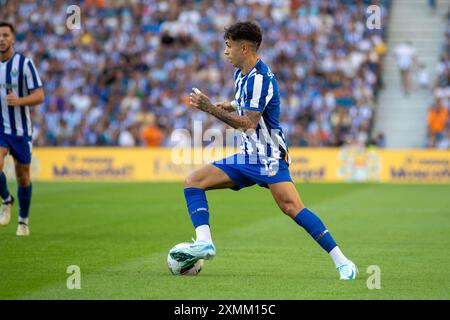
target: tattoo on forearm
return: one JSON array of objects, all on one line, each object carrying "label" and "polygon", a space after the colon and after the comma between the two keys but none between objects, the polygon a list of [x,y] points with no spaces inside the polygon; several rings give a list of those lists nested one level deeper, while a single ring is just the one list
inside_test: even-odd
[{"label": "tattoo on forearm", "polygon": [[198,105],[201,110],[210,114],[234,128],[245,131],[249,129],[255,129],[258,123],[261,116],[261,113],[257,111],[246,111],[246,116],[240,116],[236,114],[232,113],[220,108],[218,108],[211,103],[206,97],[200,97]]},{"label": "tattoo on forearm", "polygon": [[228,107],[222,107],[224,106],[220,107],[226,111],[231,112],[237,111],[232,107],[230,106]]}]

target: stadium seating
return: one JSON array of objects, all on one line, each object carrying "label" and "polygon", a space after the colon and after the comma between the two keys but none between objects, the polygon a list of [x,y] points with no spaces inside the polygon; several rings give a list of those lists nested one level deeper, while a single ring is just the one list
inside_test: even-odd
[{"label": "stadium seating", "polygon": [[428,121],[428,147],[443,149],[450,149],[450,119],[449,115],[450,107],[450,9],[447,15],[447,28],[444,40],[440,54],[440,60],[437,69],[437,76],[433,88],[433,94],[434,100],[428,114],[427,123]]},{"label": "stadium seating", "polygon": [[32,1],[16,3],[10,0],[0,14],[0,18],[14,22],[17,30],[16,50],[33,57],[45,84],[46,102],[33,112],[35,128],[34,141],[35,146],[171,146],[171,131],[181,128],[192,130],[193,120],[201,120],[208,126],[225,130],[225,125],[188,106],[188,95],[192,87],[198,87],[215,101],[230,100],[233,96],[233,68],[223,58],[223,28],[235,20],[253,20],[259,23],[264,33],[261,56],[278,78],[282,100],[282,127],[291,146],[339,146],[345,144],[366,145],[370,143],[374,102],[382,85],[381,68],[383,61],[385,28],[372,30],[366,28],[367,6],[375,2],[382,10],[383,27],[387,20],[388,0],[372,1],[329,0],[309,1],[277,1],[265,0],[241,1],[159,1],[153,0],[127,1],[84,1],[81,5],[82,18],[80,30],[67,30],[66,25],[66,6],[60,2],[43,0],[39,5]]}]

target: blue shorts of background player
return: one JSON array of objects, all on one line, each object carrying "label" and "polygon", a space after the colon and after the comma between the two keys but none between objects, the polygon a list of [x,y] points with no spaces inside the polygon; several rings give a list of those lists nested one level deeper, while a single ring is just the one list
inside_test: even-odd
[{"label": "blue shorts of background player", "polygon": [[22,164],[30,164],[32,155],[32,138],[28,136],[21,136],[23,137],[0,134],[0,147],[3,147],[9,150],[9,152],[14,159],[18,162]]},{"label": "blue shorts of background player", "polygon": [[230,188],[236,191],[256,184],[262,187],[268,188],[268,185],[280,182],[293,182],[289,172],[289,165],[285,160],[249,159],[249,157],[243,154],[237,154],[211,163],[226,173],[231,180],[238,185]]}]

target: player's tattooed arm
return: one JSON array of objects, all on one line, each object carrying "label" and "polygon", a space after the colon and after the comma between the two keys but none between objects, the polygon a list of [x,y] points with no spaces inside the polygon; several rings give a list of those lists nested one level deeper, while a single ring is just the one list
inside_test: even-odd
[{"label": "player's tattooed arm", "polygon": [[191,93],[190,98],[190,104],[194,107],[210,114],[234,128],[239,130],[246,131],[250,129],[256,129],[257,126],[262,114],[257,111],[246,110],[246,116],[240,116],[223,109],[224,108],[219,108],[212,104],[208,97],[202,93],[199,94]]},{"label": "player's tattooed arm", "polygon": [[216,103],[215,106],[229,112],[231,112],[235,111],[235,107],[234,109],[230,102],[222,102],[220,103]]}]

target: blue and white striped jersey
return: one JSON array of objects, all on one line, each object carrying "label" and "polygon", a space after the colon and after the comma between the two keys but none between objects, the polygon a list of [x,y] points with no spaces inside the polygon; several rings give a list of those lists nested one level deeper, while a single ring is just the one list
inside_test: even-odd
[{"label": "blue and white striped jersey", "polygon": [[32,90],[42,87],[42,83],[37,71],[31,59],[26,57],[21,54],[15,52],[9,60],[5,61],[0,61],[0,104],[1,108],[0,117],[0,132],[6,134],[16,136],[32,136],[32,126],[29,106],[8,106],[6,97],[9,90],[12,90],[15,94],[19,98],[30,94]]},{"label": "blue and white striped jersey", "polygon": [[239,68],[235,73],[235,101],[237,104],[237,111],[239,115],[244,116],[246,110],[251,110],[261,112],[262,116],[257,127],[255,132],[242,133],[242,137],[241,152],[254,158],[258,159],[258,163],[263,159],[269,160],[271,159],[278,160],[283,159],[290,163],[286,141],[279,123],[280,107],[280,101],[278,85],[274,75],[266,64],[262,60],[258,60],[257,65],[244,76]]}]

